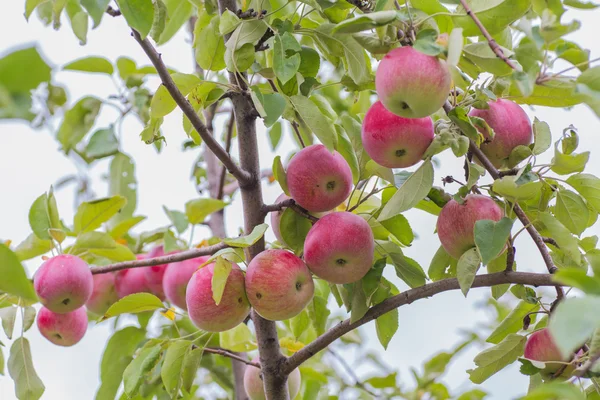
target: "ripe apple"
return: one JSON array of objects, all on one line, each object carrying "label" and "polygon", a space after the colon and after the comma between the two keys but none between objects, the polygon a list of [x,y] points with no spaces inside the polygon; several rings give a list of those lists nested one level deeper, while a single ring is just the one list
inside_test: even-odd
[{"label": "ripe apple", "polygon": [[180,308],[186,310],[186,288],[192,276],[198,269],[209,257],[207,256],[203,256],[169,264],[166,269],[163,279],[163,287],[165,295],[168,301]]},{"label": "ripe apple", "polygon": [[57,313],[65,313],[73,311],[84,305],[91,296],[93,288],[93,279],[92,274],[86,262],[74,255],[63,254],[50,258],[44,262],[34,276],[34,288],[42,304],[50,310]]},{"label": "ripe apple", "polygon": [[85,308],[81,307],[73,311],[60,314],[54,312],[43,306],[39,311],[37,317],[37,325],[40,332],[44,337],[54,344],[67,347],[72,346],[80,341],[86,333],[88,322],[87,314]]},{"label": "ripe apple", "polygon": [[384,56],[377,69],[375,80],[376,89],[379,99],[390,112],[405,118],[422,118],[432,114],[442,107],[448,96],[451,84],[451,75],[445,62],[435,57],[424,54],[409,46],[393,49]]},{"label": "ripe apple", "polygon": [[503,167],[506,160],[510,155],[513,149],[520,145],[528,146],[532,141],[533,137],[531,123],[525,111],[518,105],[510,100],[499,99],[497,100],[488,102],[489,109],[472,109],[468,115],[483,118],[494,132],[494,138],[490,137],[488,130],[479,128],[479,130],[489,142],[481,144],[481,149],[494,165],[497,169]]},{"label": "ripe apple", "polygon": [[452,199],[443,207],[438,217],[437,224],[437,232],[442,245],[448,254],[457,259],[461,257],[463,253],[475,246],[474,235],[474,229],[475,223],[479,220],[488,220],[499,221],[503,216],[503,210],[490,198],[482,195],[470,194],[465,197],[463,204],[459,204],[456,200]]},{"label": "ripe apple", "polygon": [[344,284],[358,281],[368,272],[372,265],[374,254],[374,236],[368,223],[360,216],[347,212],[334,212],[323,217],[313,225],[306,238],[304,246],[304,259],[309,269],[317,276],[331,283]]},{"label": "ripe apple", "polygon": [[[244,386],[246,393],[250,400],[266,400],[261,370],[253,366],[250,365],[246,367],[244,375]],[[289,374],[287,383],[290,399],[294,399],[297,395],[300,389],[301,381],[301,375],[298,369],[296,368]],[[252,360],[252,362],[259,363],[259,358],[257,357]]]},{"label": "ripe apple", "polygon": [[[137,268],[133,268],[117,271],[115,275],[115,287],[119,299],[132,294],[139,293],[151,293],[146,283],[145,276],[145,267],[139,267]],[[135,257],[139,260],[145,259],[148,255],[144,254],[139,254]]]},{"label": "ripe apple", "polygon": [[434,136],[434,127],[431,117],[417,118],[404,118],[396,115],[387,110],[379,100],[370,107],[363,120],[361,136],[363,145],[366,152],[376,163],[389,168],[406,168],[416,164],[422,159],[425,152],[433,140]]},{"label": "ripe apple", "polygon": [[108,309],[108,308],[118,300],[118,296],[115,287],[115,274],[111,272],[112,273],[99,274],[93,275],[93,289],[92,294],[86,304],[86,308],[93,313],[99,315],[103,315]]},{"label": "ripe apple", "polygon": [[[151,292],[162,300],[166,299],[163,289],[163,278],[168,264],[161,264],[144,268],[145,278],[147,287],[149,288]],[[152,248],[146,257],[150,258],[161,257],[165,255],[163,245]]]},{"label": "ripe apple", "polygon": [[212,285],[215,263],[211,263],[195,272],[188,284],[186,292],[186,300],[189,317],[198,328],[212,332],[222,332],[233,328],[244,321],[249,313],[250,307],[245,290],[243,273],[237,264],[232,264],[232,269],[227,279],[220,303],[216,306],[213,296]]},{"label": "ripe apple", "polygon": [[302,207],[309,211],[316,212],[324,212],[333,209],[346,200],[350,194],[352,186],[352,172],[346,160],[336,151],[332,153],[324,146],[320,144],[314,144],[303,149],[293,156],[288,165],[287,172],[287,183],[291,197]]},{"label": "ripe apple", "polygon": [[[524,357],[531,360],[545,362],[545,367],[542,371],[542,375],[551,375],[557,372],[565,363],[570,361],[570,358],[563,358],[552,337],[548,329],[544,328],[531,334],[527,340],[524,351]],[[570,375],[573,371],[574,367],[570,366],[565,369],[562,375]],[[552,363],[551,361],[556,361],[556,363]]]},{"label": "ripe apple", "polygon": [[257,313],[266,319],[274,321],[285,320],[293,317],[300,313],[312,299],[314,292],[314,284],[309,270],[304,262],[294,254],[286,250],[277,249],[263,251],[252,259],[247,268],[245,282],[246,292],[250,303]]}]

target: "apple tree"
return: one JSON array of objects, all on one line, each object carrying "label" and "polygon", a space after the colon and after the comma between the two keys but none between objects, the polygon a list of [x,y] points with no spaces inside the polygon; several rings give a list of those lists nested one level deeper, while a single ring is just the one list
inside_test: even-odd
[{"label": "apple tree", "polygon": [[[85,45],[89,29],[103,29],[103,20],[114,18],[130,28],[131,35],[120,40],[137,42],[148,58],[141,66],[126,55],[110,60],[101,54],[75,59],[60,70],[112,77],[116,91],[106,99],[92,93],[73,100],[35,46],[6,53],[0,60],[0,117],[52,128],[61,152],[86,172],[97,168],[97,161],[109,159],[108,194],[93,197],[85,173],[79,177],[74,220],[64,220],[52,186],[32,202],[28,218],[32,233],[20,243],[0,243],[0,318],[11,345],[0,349],[0,374],[6,365],[19,400],[43,398],[44,384],[36,372],[26,331],[36,329],[53,345],[73,346],[96,324],[114,324],[103,355],[96,399],[159,399],[244,398],[273,400],[330,398],[483,399],[487,393],[476,386],[515,362],[531,380],[521,399],[599,399],[600,391],[600,253],[597,236],[585,235],[600,213],[600,179],[585,168],[591,152],[580,148],[576,127],[554,127],[525,113],[524,106],[553,107],[559,112],[582,103],[600,117],[600,68],[587,50],[564,37],[581,26],[562,17],[571,9],[595,11],[600,5],[584,0],[459,0],[288,0],[25,0],[25,19],[36,18],[55,29],[71,29],[75,40]],[[457,347],[426,360],[410,386],[400,385],[395,372],[382,365],[380,374],[361,381],[341,352],[349,347],[361,348],[360,326],[373,323],[383,350],[394,338],[399,326],[398,308],[449,290],[463,292],[487,286],[498,315],[484,331],[476,331]],[[142,232],[137,226],[145,217],[137,213],[136,163],[121,143],[122,120],[133,117],[140,122],[139,139],[158,152],[168,143],[198,154],[191,176],[200,196],[182,200],[179,209],[163,208],[171,223]],[[404,213],[413,209],[437,216],[436,231],[442,246],[432,249],[428,269],[409,256],[415,235]],[[474,385],[463,392],[448,389],[439,379],[454,356],[479,339],[487,343],[467,372]],[[160,47],[187,28],[196,64],[183,71],[173,70]],[[518,247],[527,234],[540,254],[532,272],[517,271]],[[177,107],[183,114],[184,143],[175,143],[161,126]],[[464,163],[464,176],[447,176],[437,156],[444,151]],[[262,162],[257,137],[266,134],[277,156],[271,166]],[[279,185],[282,194],[273,205],[263,201],[262,186]],[[119,117],[107,127],[97,123],[105,108],[117,108]],[[240,233],[226,232],[225,217],[239,221]],[[283,133],[294,138],[293,152],[279,146]],[[208,226],[212,235],[194,240],[194,228]],[[227,212],[231,202],[241,200],[243,216]],[[341,365],[355,381],[345,382],[334,369]],[[382,276],[385,269],[396,271],[397,281]],[[266,243],[264,235],[269,228],[278,240]],[[36,272],[29,275],[22,263],[27,260]],[[15,320],[21,319],[22,332],[14,332]],[[554,154],[549,163],[538,160],[548,153]],[[215,123],[217,117],[228,120],[222,128]],[[363,354],[377,364],[378,354]],[[158,76],[161,85],[148,83]]]}]

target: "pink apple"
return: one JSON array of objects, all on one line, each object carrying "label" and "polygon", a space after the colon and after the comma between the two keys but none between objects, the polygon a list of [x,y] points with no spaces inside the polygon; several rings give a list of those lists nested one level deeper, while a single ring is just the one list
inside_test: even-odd
[{"label": "pink apple", "polygon": [[289,163],[287,170],[287,183],[291,197],[302,207],[309,211],[316,212],[323,212],[333,209],[345,201],[350,194],[352,187],[352,172],[346,160],[336,151],[332,153],[324,146],[319,144],[306,147],[293,156]]},{"label": "pink apple", "polygon": [[218,306],[213,299],[212,280],[215,264],[211,263],[194,273],[188,284],[186,292],[186,301],[189,317],[198,328],[212,332],[219,332],[231,329],[243,322],[249,313],[250,307],[244,287],[244,275],[238,265],[234,264],[226,282],[223,294]]},{"label": "pink apple", "polygon": [[86,308],[93,313],[99,315],[104,315],[108,308],[118,300],[118,296],[115,287],[115,274],[111,272],[109,273],[99,274],[93,275],[93,289],[92,294],[86,304]]},{"label": "pink apple", "polygon": [[[163,289],[163,278],[168,264],[153,265],[155,266],[146,267],[144,270],[146,282],[147,287],[149,288],[151,292],[162,300],[166,299]],[[146,257],[150,258],[161,257],[165,255],[163,245],[152,248]]]},{"label": "pink apple", "polygon": [[312,299],[314,292],[314,284],[309,270],[304,262],[294,254],[286,250],[266,250],[260,253],[252,259],[247,268],[245,282],[246,292],[250,303],[257,313],[266,319],[274,321],[285,320],[293,317],[300,313]]},{"label": "pink apple", "polygon": [[[145,276],[145,267],[138,267],[118,271],[115,275],[115,287],[119,299],[132,294],[139,293],[151,293],[146,283]],[[145,259],[148,255],[144,254],[139,254],[135,257],[139,260]]]},{"label": "pink apple", "polygon": [[480,132],[491,142],[481,144],[481,149],[484,153],[497,168],[503,167],[505,162],[510,155],[513,149],[520,145],[528,146],[533,140],[531,124],[527,115],[521,107],[510,100],[499,99],[497,100],[488,102],[489,109],[472,109],[468,115],[483,118],[494,132],[494,136],[492,139],[487,129],[480,129]]},{"label": "pink apple", "polygon": [[80,258],[73,255],[63,254],[51,258],[44,262],[34,276],[34,288],[42,304],[49,309],[57,313],[65,313],[73,311],[84,305],[91,296],[93,288],[93,278],[87,263]]},{"label": "pink apple", "polygon": [[[571,360],[568,358],[563,358],[548,329],[544,328],[531,334],[528,338],[525,346],[524,357],[530,360],[538,361],[547,363],[542,371],[543,374],[551,375],[558,371],[565,363]],[[569,375],[573,372],[573,367],[569,366],[564,372],[565,375]],[[556,363],[552,363],[551,361],[556,361]]]},{"label": "pink apple", "polygon": [[365,115],[362,125],[362,142],[365,150],[376,163],[389,168],[406,168],[416,164],[422,159],[425,152],[433,140],[434,136],[434,127],[431,117],[417,118],[404,118],[396,115],[387,110],[379,100],[372,105]]},{"label": "pink apple", "polygon": [[61,314],[52,311],[42,306],[37,315],[37,325],[40,332],[44,337],[54,344],[67,347],[72,346],[80,341],[86,333],[88,322],[87,314],[84,306],[73,311]]},{"label": "pink apple", "polygon": [[165,295],[168,301],[180,308],[186,310],[186,288],[192,276],[198,269],[209,257],[207,256],[200,257],[169,264],[163,278],[163,287]]},{"label": "pink apple", "polygon": [[358,281],[367,273],[372,266],[375,246],[373,233],[368,223],[360,216],[347,212],[334,212],[323,217],[312,227],[307,236],[304,245],[304,259],[309,269],[317,276],[331,283],[344,284]]},{"label": "pink apple", "polygon": [[[244,386],[246,393],[250,400],[266,400],[266,396],[264,390],[263,380],[261,370],[253,366],[249,366],[246,367],[244,375]],[[289,374],[287,383],[289,396],[290,399],[294,399],[297,395],[300,389],[301,383],[301,375],[298,369],[296,368]],[[257,357],[252,360],[252,362],[259,363],[259,358]]]},{"label": "pink apple", "polygon": [[446,63],[436,57],[424,54],[408,46],[391,50],[380,62],[376,72],[375,85],[379,99],[390,112],[405,118],[421,118],[431,115],[441,108],[447,99],[451,85],[451,76]]},{"label": "pink apple", "polygon": [[503,216],[503,210],[490,198],[482,195],[470,194],[465,197],[463,204],[459,204],[456,200],[452,199],[443,207],[438,217],[437,224],[437,232],[442,245],[448,254],[457,259],[461,257],[463,253],[475,246],[474,235],[474,229],[475,223],[479,220],[488,220],[499,221]]}]

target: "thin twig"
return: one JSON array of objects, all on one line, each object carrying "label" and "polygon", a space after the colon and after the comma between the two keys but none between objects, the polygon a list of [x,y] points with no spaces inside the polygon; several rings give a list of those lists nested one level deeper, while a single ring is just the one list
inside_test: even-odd
[{"label": "thin twig", "polygon": [[109,5],[106,10],[106,13],[111,16],[113,17],[117,17],[123,14],[121,12],[119,9],[115,9]]},{"label": "thin twig", "polygon": [[283,210],[285,208],[290,208],[302,216],[308,219],[314,223],[320,219],[312,215],[305,209],[297,204],[294,199],[287,199],[276,204],[266,205],[262,205],[261,210],[265,215],[270,212],[274,212]]},{"label": "thin twig", "polygon": [[354,369],[335,351],[330,347],[327,350],[338,362],[350,376],[354,381],[354,385],[362,389],[377,399],[378,395],[368,388],[359,378],[354,371]]},{"label": "thin twig", "polygon": [[519,170],[518,168],[514,168],[507,170],[499,171],[499,175],[500,177],[509,176],[513,176],[518,174]]},{"label": "thin twig", "polygon": [[299,130],[299,126],[297,122],[293,121],[292,120],[291,125],[300,143],[302,148],[305,148],[306,146],[304,142],[301,134]]},{"label": "thin twig", "polygon": [[587,374],[598,360],[600,359],[600,352],[597,352],[590,356],[590,358],[579,368],[574,372],[574,376],[581,377],[582,377]]},{"label": "thin twig", "polygon": [[512,271],[513,269],[515,257],[515,250],[514,244],[512,238],[509,237],[508,242],[507,250],[507,254],[506,271]]},{"label": "thin twig", "polygon": [[[235,121],[235,117],[233,109],[231,110],[229,120],[227,125],[227,129],[226,142],[225,149],[228,154],[230,154],[231,145],[232,141],[233,129]],[[227,169],[223,166],[221,173],[219,183],[219,187],[217,195],[217,199],[222,199],[224,194],[224,187]]]},{"label": "thin twig", "polygon": [[553,238],[549,237],[544,237],[543,235],[542,239],[544,242],[545,243],[550,244],[555,247],[557,248],[561,248],[560,247],[557,242]]},{"label": "thin twig", "polygon": [[233,353],[227,351],[223,349],[215,348],[204,348],[203,351],[209,353],[219,355],[233,359],[242,362],[247,365],[252,366],[256,368],[261,369],[260,364],[250,361],[239,356]]},{"label": "thin twig", "polygon": [[386,188],[373,188],[373,190],[369,193],[356,204],[348,209],[347,211],[350,212],[354,211],[356,209],[367,200],[372,196],[384,190]]}]

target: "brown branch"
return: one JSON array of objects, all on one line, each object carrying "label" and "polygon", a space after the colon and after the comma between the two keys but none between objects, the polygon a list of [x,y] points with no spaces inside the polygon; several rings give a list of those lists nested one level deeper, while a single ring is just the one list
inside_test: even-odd
[{"label": "brown branch", "polygon": [[259,364],[248,360],[243,358],[236,354],[223,349],[215,348],[204,348],[203,351],[209,353],[219,355],[233,359],[241,362],[247,365],[255,367],[259,369],[261,368]]},{"label": "brown branch", "polygon": [[[235,111],[231,110],[230,117],[227,125],[226,144],[225,149],[228,154],[230,153],[233,132],[233,128],[235,121],[235,117],[234,112]],[[224,189],[227,169],[223,166],[220,177],[218,190],[217,195],[217,199],[222,199],[224,194]]]},{"label": "brown branch", "polygon": [[297,137],[302,148],[305,148],[306,146],[304,142],[301,134],[299,130],[299,126],[297,122],[293,121],[292,120],[291,125]]},{"label": "brown branch", "polygon": [[[341,336],[397,308],[434,295],[443,292],[460,289],[457,278],[450,278],[431,283],[409,290],[387,299],[375,306],[371,307],[363,317],[353,323],[348,319],[336,325],[312,342],[287,359],[283,372],[288,373],[319,352],[324,349]],[[472,288],[487,287],[503,284],[520,284],[538,286],[556,286],[551,274],[543,274],[506,271],[491,274],[479,275],[475,277]]]},{"label": "brown branch", "polygon": [[188,118],[193,126],[210,149],[230,172],[243,186],[252,180],[250,173],[239,166],[234,162],[220,144],[215,140],[190,103],[180,91],[171,77],[166,66],[163,62],[160,55],[155,49],[148,39],[142,39],[137,31],[133,30],[133,36],[140,45],[156,69],[162,83],[168,91],[179,107]]},{"label": "brown branch", "polygon": [[507,254],[506,271],[512,271],[514,265],[516,248],[514,246],[513,240],[509,236],[507,250]]},{"label": "brown branch", "polygon": [[544,242],[545,243],[550,244],[555,247],[560,248],[560,247],[557,242],[553,238],[549,237],[542,237],[542,239]]},{"label": "brown branch", "polygon": [[372,1],[366,0],[346,0],[346,1],[359,9],[364,13],[369,13],[372,11],[373,3]]},{"label": "brown branch", "polygon": [[115,9],[109,5],[106,10],[106,13],[111,16],[113,17],[117,17],[123,14],[121,12],[119,9]]},{"label": "brown branch", "polygon": [[218,251],[228,247],[230,247],[223,242],[214,245],[198,248],[167,255],[159,257],[149,258],[138,260],[121,262],[103,266],[90,267],[92,274],[99,274],[122,270],[125,269],[152,266],[171,263],[208,255],[212,255]]},{"label": "brown branch", "polygon": [[320,219],[312,215],[305,209],[299,205],[292,199],[288,199],[281,202],[269,205],[262,205],[261,210],[265,215],[270,212],[274,212],[283,210],[285,208],[290,208],[300,215],[308,219],[313,223],[317,222]]},{"label": "brown branch", "polygon": [[510,60],[506,56],[503,52],[501,47],[497,43],[493,37],[488,32],[474,12],[470,8],[466,1],[467,0],[460,0],[461,4],[465,10],[466,14],[472,18],[474,22],[481,32],[484,37],[487,41],[489,46],[496,56],[506,63],[511,69],[515,70],[517,69],[514,63]]},{"label": "brown branch", "polygon": [[509,176],[513,176],[518,174],[519,170],[518,168],[512,168],[512,169],[500,171],[498,171],[500,177]]}]

